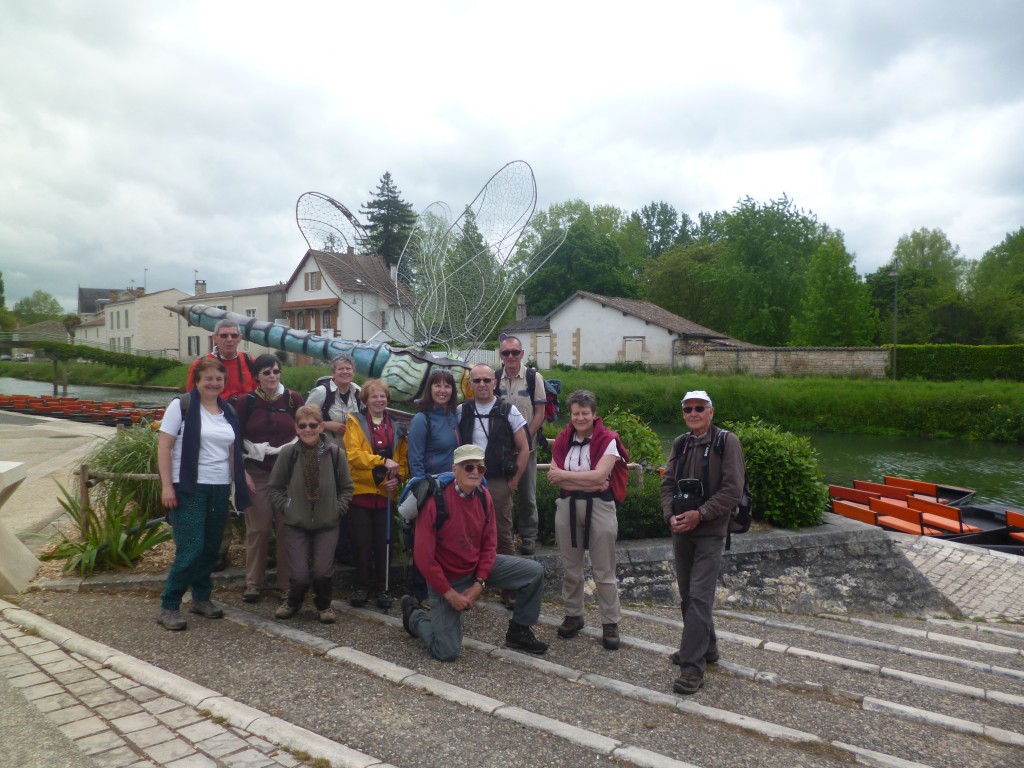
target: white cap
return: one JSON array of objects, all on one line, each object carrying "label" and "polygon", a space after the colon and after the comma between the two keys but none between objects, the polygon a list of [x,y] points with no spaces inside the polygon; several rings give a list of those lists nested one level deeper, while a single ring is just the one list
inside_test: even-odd
[{"label": "white cap", "polygon": [[681,403],[684,403],[688,400],[701,400],[706,402],[709,406],[713,405],[710,396],[703,390],[694,390],[686,393],[682,399]]}]

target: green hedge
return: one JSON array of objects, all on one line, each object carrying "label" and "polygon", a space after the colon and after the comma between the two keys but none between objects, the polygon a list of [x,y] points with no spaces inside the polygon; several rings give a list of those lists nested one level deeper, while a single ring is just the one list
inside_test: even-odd
[{"label": "green hedge", "polygon": [[1024,345],[973,346],[967,345],[948,344],[944,345],[898,345],[897,350],[897,374],[900,379],[917,378],[933,381],[983,380],[1001,380],[1024,381]]},{"label": "green hedge", "polygon": [[42,341],[31,343],[34,350],[46,352],[49,356],[64,361],[83,359],[111,366],[136,370],[147,376],[166,370],[180,366],[180,362],[175,359],[148,357],[116,352],[96,347],[55,342]]}]

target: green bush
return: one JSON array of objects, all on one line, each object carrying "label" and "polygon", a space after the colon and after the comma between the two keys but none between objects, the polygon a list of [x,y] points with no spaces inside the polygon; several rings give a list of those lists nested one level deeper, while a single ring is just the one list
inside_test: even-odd
[{"label": "green bush", "polygon": [[1024,345],[991,345],[987,346],[948,344],[932,345],[899,345],[897,349],[897,365],[899,378],[918,378],[932,381],[985,380],[1001,380],[1024,381]]},{"label": "green bush", "polygon": [[735,433],[743,445],[753,504],[753,516],[778,527],[793,528],[821,524],[828,502],[828,496],[823,474],[818,463],[817,452],[811,447],[809,438],[799,437],[758,419],[749,422],[728,424],[727,428]]},{"label": "green bush", "polygon": [[[88,456],[85,462],[91,470],[128,475],[157,474],[157,449],[159,433],[146,422],[129,428],[119,429]],[[147,519],[162,517],[165,511],[161,503],[161,490],[159,481],[123,477],[99,482],[94,485],[91,494],[94,504],[110,507],[110,501],[131,494],[141,512]]]},{"label": "green bush", "polygon": [[616,407],[601,418],[606,427],[618,433],[629,454],[630,461],[640,463],[650,467],[659,467],[664,463],[665,458],[658,435],[644,422],[633,414]]},{"label": "green bush", "polygon": [[79,500],[60,485],[63,498],[58,500],[76,526],[78,535],[73,538],[63,535],[60,543],[42,555],[43,559],[65,559],[65,571],[78,570],[82,576],[88,576],[96,570],[107,568],[129,568],[146,551],[172,537],[171,528],[162,521],[150,521],[146,515],[134,502],[130,492],[108,495],[105,509],[101,512],[92,504],[83,510]]}]

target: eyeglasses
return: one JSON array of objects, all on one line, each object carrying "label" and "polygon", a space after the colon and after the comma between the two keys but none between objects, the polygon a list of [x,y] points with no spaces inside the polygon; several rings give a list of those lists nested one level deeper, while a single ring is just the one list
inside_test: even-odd
[{"label": "eyeglasses", "polygon": [[699,405],[697,406],[683,406],[683,413],[689,414],[695,411],[699,414],[704,412],[707,406]]},{"label": "eyeglasses", "polygon": [[522,354],[522,350],[516,349],[509,349],[503,350],[499,353],[503,357],[517,357]]},{"label": "eyeglasses", "polygon": [[473,384],[490,383],[495,379],[491,378],[478,377],[471,380]]},{"label": "eyeglasses", "polygon": [[471,463],[465,463],[458,465],[462,468],[467,472],[471,473],[479,471],[479,473],[484,474],[486,471],[486,465],[482,463],[475,464]]},{"label": "eyeglasses", "polygon": [[301,430],[315,429],[320,426],[321,422],[304,422],[296,424],[297,428]]},{"label": "eyeglasses", "polygon": [[281,369],[277,369],[266,369],[259,372],[259,375],[281,375]]},{"label": "eyeglasses", "polygon": [[240,337],[240,333],[217,333],[218,337],[224,339],[236,339]]}]

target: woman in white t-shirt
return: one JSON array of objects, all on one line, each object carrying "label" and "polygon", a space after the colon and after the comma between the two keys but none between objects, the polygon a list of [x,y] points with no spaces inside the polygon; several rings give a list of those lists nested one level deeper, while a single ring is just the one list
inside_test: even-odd
[{"label": "woman in white t-shirt", "polygon": [[597,416],[596,398],[590,391],[580,390],[569,395],[570,422],[559,435],[552,448],[552,463],[547,475],[549,481],[560,489],[560,497],[556,503],[555,530],[564,573],[562,593],[565,617],[557,633],[564,639],[574,638],[583,626],[583,579],[584,551],[589,549],[595,579],[600,619],[603,627],[602,639],[605,649],[616,650],[620,643],[618,629],[620,609],[617,585],[615,550],[618,528],[616,504],[610,487],[610,476],[617,462],[625,461],[627,456],[617,433],[606,428]]},{"label": "woman in white t-shirt", "polygon": [[[228,500],[233,477],[243,478],[241,437],[237,416],[229,404],[220,397],[226,382],[226,369],[217,358],[204,357],[195,366],[191,391],[167,405],[161,424],[158,447],[158,466],[161,483],[161,500],[168,513],[176,548],[175,557],[168,574],[161,600],[161,611],[157,621],[168,630],[184,630],[187,625],[179,610],[184,591],[192,590],[191,612],[213,619],[222,618],[224,612],[212,602],[212,571],[217,561],[220,542],[228,512]],[[236,508],[243,510],[250,505],[245,482],[236,483]]]}]

